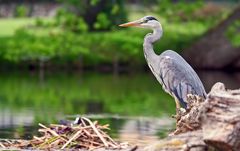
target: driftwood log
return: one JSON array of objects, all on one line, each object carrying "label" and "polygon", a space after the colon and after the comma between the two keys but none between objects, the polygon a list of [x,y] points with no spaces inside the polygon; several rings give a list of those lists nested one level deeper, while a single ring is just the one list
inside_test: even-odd
[{"label": "driftwood log", "polygon": [[177,122],[177,126],[175,131],[167,138],[161,141],[146,147],[145,150],[173,151],[180,151],[178,150],[187,151],[240,151],[240,90],[226,90],[224,84],[220,83],[216,83],[212,88],[208,95],[206,101],[196,96],[189,96],[188,98],[190,102],[189,108],[184,112],[180,114],[182,114],[180,118]]}]

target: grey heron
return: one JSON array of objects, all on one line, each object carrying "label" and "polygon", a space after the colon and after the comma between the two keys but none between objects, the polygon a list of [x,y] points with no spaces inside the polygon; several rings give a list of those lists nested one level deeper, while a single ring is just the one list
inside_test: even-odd
[{"label": "grey heron", "polygon": [[206,93],[203,85],[200,79],[196,73],[193,69],[179,54],[174,51],[170,50],[165,51],[158,56],[153,49],[153,43],[160,39],[163,33],[162,27],[159,21],[154,17],[150,16],[146,16],[138,20],[126,23],[125,23],[118,26],[125,27],[134,26],[136,27],[149,28],[153,30],[153,33],[149,33],[145,36],[143,45],[144,51],[144,55],[148,65],[154,75],[165,91],[174,97],[176,105],[177,115],[181,106],[186,109],[188,104],[187,99],[187,95],[190,94],[197,95],[201,97],[206,98]]}]

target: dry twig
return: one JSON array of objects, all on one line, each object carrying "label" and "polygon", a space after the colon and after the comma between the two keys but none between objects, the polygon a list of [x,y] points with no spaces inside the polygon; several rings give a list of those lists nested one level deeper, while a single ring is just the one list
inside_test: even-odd
[{"label": "dry twig", "polygon": [[32,140],[26,141],[28,140],[14,141],[0,141],[0,149],[7,149],[11,148],[24,149],[41,149],[45,150],[52,149],[83,149],[92,150],[100,148],[111,149],[122,149],[127,147],[126,143],[117,143],[105,132],[103,130],[109,129],[108,125],[99,125],[97,121],[94,122],[84,117],[80,119],[81,123],[76,125],[70,125],[72,126],[66,125],[52,124],[48,127],[40,123],[39,124],[40,127],[39,132],[43,134],[41,137],[34,136]]}]

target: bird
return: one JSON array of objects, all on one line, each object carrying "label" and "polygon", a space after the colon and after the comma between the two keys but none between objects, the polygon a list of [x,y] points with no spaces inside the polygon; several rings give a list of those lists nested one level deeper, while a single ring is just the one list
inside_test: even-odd
[{"label": "bird", "polygon": [[153,74],[162,86],[163,90],[172,96],[175,99],[177,114],[180,109],[187,109],[188,102],[187,99],[188,94],[196,95],[206,99],[206,92],[202,83],[196,72],[193,69],[178,53],[172,50],[167,50],[163,52],[158,56],[153,49],[153,44],[161,38],[163,34],[163,29],[161,24],[155,17],[151,16],[146,16],[142,18],[131,22],[118,25],[121,27],[139,27],[143,28],[152,29],[153,31],[152,33],[148,33],[144,38],[143,46],[143,50],[146,61]]}]

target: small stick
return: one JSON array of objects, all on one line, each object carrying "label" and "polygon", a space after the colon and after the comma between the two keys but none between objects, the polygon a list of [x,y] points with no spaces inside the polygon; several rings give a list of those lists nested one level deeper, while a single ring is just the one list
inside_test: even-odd
[{"label": "small stick", "polygon": [[49,132],[53,135],[57,137],[60,137],[62,140],[67,141],[66,139],[59,135],[54,131],[40,123],[39,122],[39,126],[40,126],[46,129],[48,131],[45,131],[41,129],[38,130],[41,131],[41,130],[45,132]]},{"label": "small stick", "polygon": [[4,141],[8,142],[6,143],[13,144],[11,141],[7,140]]},{"label": "small stick", "polygon": [[84,140],[83,142],[97,145],[104,145],[100,142],[98,142],[98,140]]},{"label": "small stick", "polygon": [[39,126],[43,127],[44,128],[48,131],[55,136],[59,136],[56,132],[47,127],[40,123],[39,122]]},{"label": "small stick", "polygon": [[106,148],[107,147],[109,146],[105,139],[103,137],[96,128],[94,124],[88,119],[84,117],[81,118],[85,120],[92,126],[92,127],[95,132],[99,137],[104,144]]},{"label": "small stick", "polygon": [[83,129],[84,132],[88,135],[89,135],[89,137],[93,138],[93,137],[87,130]]},{"label": "small stick", "polygon": [[113,143],[111,144],[114,144],[113,148],[114,146],[117,147],[117,143],[109,136],[105,133],[106,132],[101,131],[102,135],[107,138]]},{"label": "small stick", "polygon": [[110,130],[109,125],[110,124],[107,124],[103,125],[102,126],[100,125],[97,126],[101,129],[105,129]]},{"label": "small stick", "polygon": [[81,130],[79,131],[75,134],[74,135],[71,139],[70,139],[63,145],[61,149],[63,149],[70,143],[75,139],[79,136],[78,135],[82,132]]},{"label": "small stick", "polygon": [[33,136],[33,138],[39,141],[44,141],[42,139],[36,136]]},{"label": "small stick", "polygon": [[0,146],[3,148],[7,148],[3,145],[0,141]]},{"label": "small stick", "polygon": [[56,136],[51,138],[50,138],[41,144],[40,144],[38,148],[43,148],[45,146],[43,145],[50,144],[59,138],[61,136]]},{"label": "small stick", "polygon": [[50,124],[50,127],[69,127],[67,125],[55,124]]},{"label": "small stick", "polygon": [[81,117],[81,124],[82,122],[83,126],[87,126],[85,122],[84,123],[84,119],[83,121]]},{"label": "small stick", "polygon": [[98,149],[102,147],[105,147],[103,146],[98,146],[94,147],[96,146],[90,146],[92,147],[88,149],[91,151],[92,150]]},{"label": "small stick", "polygon": [[79,145],[84,147],[88,149],[89,147],[90,146],[83,143],[78,143]]}]

